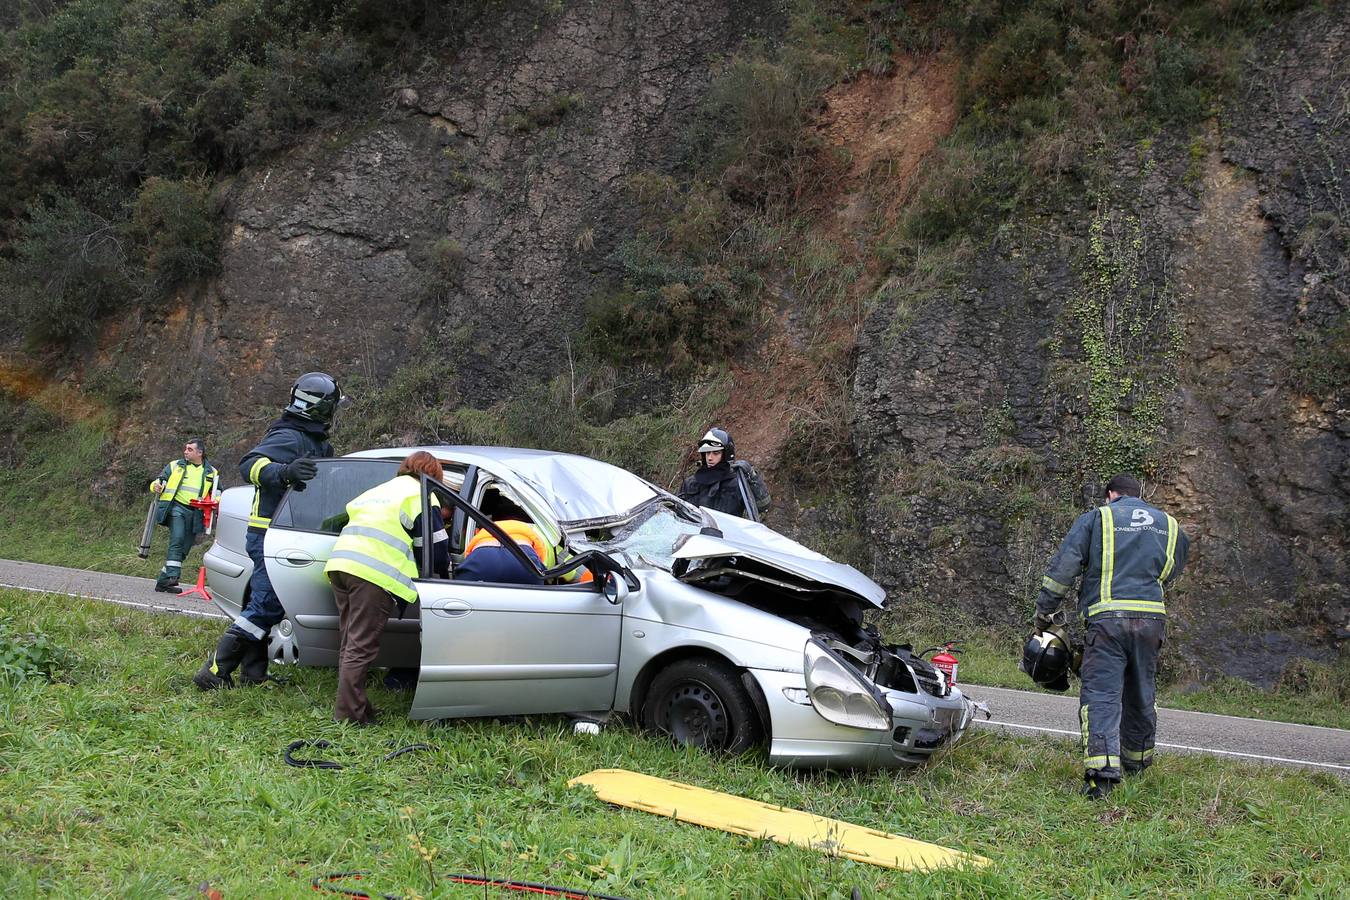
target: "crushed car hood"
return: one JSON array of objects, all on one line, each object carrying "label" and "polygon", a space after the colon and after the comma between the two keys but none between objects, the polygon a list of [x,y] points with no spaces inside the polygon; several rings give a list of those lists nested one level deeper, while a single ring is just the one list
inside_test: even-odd
[{"label": "crushed car hood", "polygon": [[762,568],[776,569],[788,576],[784,581],[800,584],[804,588],[826,588],[852,595],[877,608],[882,608],[885,600],[885,590],[853,567],[833,561],[758,523],[706,509],[723,535],[699,534],[689,535],[674,552],[674,558],[694,563],[701,561],[715,561],[733,569],[748,562]]}]

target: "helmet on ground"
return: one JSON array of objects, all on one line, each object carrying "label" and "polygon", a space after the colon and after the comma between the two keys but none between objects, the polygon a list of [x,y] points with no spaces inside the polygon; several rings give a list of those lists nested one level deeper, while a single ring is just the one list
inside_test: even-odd
[{"label": "helmet on ground", "polygon": [[1073,652],[1067,636],[1060,628],[1052,627],[1030,637],[1025,643],[1019,668],[1037,684],[1048,689],[1062,692],[1069,688],[1069,673],[1073,659]]},{"label": "helmet on ground", "polygon": [[731,460],[735,458],[734,442],[728,432],[720,428],[715,427],[708,430],[700,441],[696,451],[700,454],[719,451],[724,452],[726,459]]},{"label": "helmet on ground", "polygon": [[347,405],[348,399],[331,376],[318,372],[310,372],[299,377],[292,386],[290,394],[290,403],[284,410],[304,419],[325,424],[331,423],[338,408]]}]

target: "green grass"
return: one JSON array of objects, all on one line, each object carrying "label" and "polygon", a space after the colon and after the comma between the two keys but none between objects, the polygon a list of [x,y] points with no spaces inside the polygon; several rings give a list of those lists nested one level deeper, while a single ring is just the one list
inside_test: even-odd
[{"label": "green grass", "polygon": [[[363,730],[330,722],[335,679],[332,670],[292,669],[290,686],[202,695],[188,681],[219,625],[176,617],[144,615],[66,598],[0,590],[1,617],[13,631],[42,631],[77,657],[55,681],[0,685],[0,888],[5,896],[120,897],[196,896],[205,884],[229,897],[310,897],[309,879],[331,871],[370,870],[363,889],[410,896],[467,897],[482,893],[431,881],[431,873],[470,872],[580,887],[631,897],[847,897],[855,885],[864,896],[1336,896],[1350,877],[1343,823],[1350,819],[1350,785],[1327,775],[1197,757],[1164,756],[1148,774],[1097,806],[1075,796],[1077,769],[1069,746],[978,731],[920,772],[816,775],[772,770],[757,756],[727,761],[675,748],[618,724],[591,738],[572,736],[564,721],[413,723],[405,719],[408,697],[372,691],[389,724]],[[902,873],[608,807],[566,780],[599,767],[620,767],[781,804],[982,854],[993,861],[986,870]],[[323,754],[350,766],[341,772],[287,768],[281,750],[296,738],[328,738],[335,745]],[[433,749],[382,762],[391,746],[427,742]],[[436,853],[429,868],[409,835]]]}]

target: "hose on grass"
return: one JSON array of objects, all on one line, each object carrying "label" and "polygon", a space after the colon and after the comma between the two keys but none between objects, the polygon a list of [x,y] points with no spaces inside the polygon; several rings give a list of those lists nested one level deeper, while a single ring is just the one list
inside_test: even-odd
[{"label": "hose on grass", "polygon": [[[294,752],[306,746],[321,750],[330,748],[332,743],[324,739],[313,740],[301,739],[292,742],[286,747],[283,756],[286,763],[291,766],[302,768],[343,769],[345,765],[326,759],[295,758]],[[431,745],[421,743],[403,746],[381,757],[381,761],[388,761],[414,751],[434,749]]]},{"label": "hose on grass", "polygon": [[[501,890],[541,896],[563,898],[567,900],[625,900],[621,897],[584,890],[476,875],[458,873],[440,876],[453,883],[475,886],[493,887]],[[363,900],[374,900],[374,895],[358,889],[332,883],[346,879],[359,881],[371,874],[364,871],[354,871],[327,874],[315,877],[310,884],[314,890],[353,897]],[[377,895],[384,900],[404,900],[400,895],[386,894]]]}]

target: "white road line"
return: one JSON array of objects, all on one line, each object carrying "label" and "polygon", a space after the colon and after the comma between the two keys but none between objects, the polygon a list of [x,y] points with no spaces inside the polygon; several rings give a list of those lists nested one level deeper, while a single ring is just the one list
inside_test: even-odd
[{"label": "white road line", "polygon": [[[1212,713],[1175,707],[1159,707],[1160,712],[1165,710],[1169,715],[1182,714],[1189,716],[1225,719],[1245,723],[1252,722],[1253,718]],[[964,690],[968,687],[1015,693],[1029,698],[1058,696],[1068,699],[1076,699],[1069,695],[1054,695],[994,686],[964,684],[959,686]],[[1289,727],[1304,729],[1314,729],[1339,733],[1343,733],[1346,729],[1269,719],[1260,719],[1257,721],[1265,721]]]},{"label": "white road line", "polygon": [[[1197,747],[1188,745],[1159,742],[1155,745],[1161,748],[1180,749],[1206,754],[1232,756],[1265,761],[1290,763],[1313,767],[1327,768],[1342,771],[1350,772],[1350,765],[1340,765],[1315,761]],[[990,727],[1012,728],[1066,735],[1077,738],[1081,736],[1080,732],[1062,729],[997,721],[978,721],[974,724]]]},{"label": "white road line", "polygon": [[29,586],[0,583],[0,588],[10,588],[31,592],[56,594],[84,600],[95,600],[154,611],[177,613],[197,617],[220,619],[228,618],[218,612],[199,611],[186,607],[181,607],[96,596],[65,591],[45,589],[36,589]]}]

